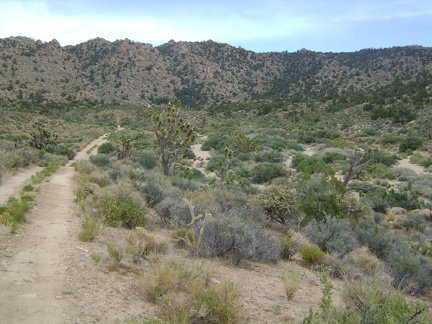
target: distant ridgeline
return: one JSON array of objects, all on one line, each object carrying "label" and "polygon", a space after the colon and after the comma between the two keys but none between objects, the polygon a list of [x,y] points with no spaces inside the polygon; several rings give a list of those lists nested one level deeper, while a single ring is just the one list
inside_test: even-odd
[{"label": "distant ridgeline", "polygon": [[39,107],[54,108],[71,107],[76,105],[129,104],[144,106],[158,106],[179,99],[184,107],[195,109],[212,109],[216,112],[229,106],[239,109],[258,108],[265,113],[273,108],[295,103],[321,102],[330,111],[361,104],[378,118],[394,111],[384,108],[395,105],[401,115],[405,114],[404,109],[421,108],[431,103],[432,83],[432,48],[416,46],[375,49],[367,49],[351,53],[324,53],[301,50],[293,53],[285,52],[257,53],[210,40],[202,42],[171,42],[155,47],[149,44],[134,42],[127,39],[111,42],[98,38],[73,46],[61,47],[56,40],[46,43],[23,37],[0,38],[0,105],[30,109]]}]

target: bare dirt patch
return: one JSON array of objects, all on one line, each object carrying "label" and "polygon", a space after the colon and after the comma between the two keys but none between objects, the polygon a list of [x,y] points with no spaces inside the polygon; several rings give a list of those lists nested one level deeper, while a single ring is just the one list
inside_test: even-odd
[{"label": "bare dirt patch", "polygon": [[410,169],[414,171],[417,175],[427,174],[431,174],[428,172],[426,172],[424,167],[420,165],[414,164],[410,162],[409,158],[407,158],[399,161],[399,162],[396,167],[400,167]]},{"label": "bare dirt patch", "polygon": [[34,166],[30,166],[26,168],[19,169],[15,175],[8,177],[1,182],[0,187],[0,205],[5,203],[10,196],[15,196],[19,194],[25,182],[29,180],[32,176],[42,169],[42,167]]}]

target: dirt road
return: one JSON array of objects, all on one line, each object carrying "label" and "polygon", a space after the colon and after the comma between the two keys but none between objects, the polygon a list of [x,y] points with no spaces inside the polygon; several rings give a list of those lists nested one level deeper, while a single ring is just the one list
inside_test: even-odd
[{"label": "dirt road", "polygon": [[74,173],[73,167],[61,167],[47,184],[43,186],[36,200],[37,205],[27,216],[28,221],[20,234],[7,238],[10,243],[2,253],[2,275],[0,279],[0,323],[56,323],[71,322],[63,314],[69,313],[64,308],[63,292],[67,268],[64,264],[64,247],[71,238],[67,230],[69,222],[78,221],[74,213],[72,177]]},{"label": "dirt road", "polygon": [[[73,180],[74,170],[71,166],[60,167],[58,171],[42,184],[40,191],[36,198],[36,206],[27,216],[26,224],[14,235],[10,234],[0,236],[0,323],[76,323],[75,317],[78,310],[69,309],[70,305],[67,301],[69,297],[68,292],[68,278],[69,265],[68,254],[74,251],[74,244],[79,226],[79,218],[75,216],[77,211],[74,202]],[[11,178],[10,182],[2,184],[2,195],[21,187],[28,177],[24,176]],[[76,156],[75,160],[88,158],[86,151],[90,148],[103,142],[105,137],[101,137],[93,142]]]},{"label": "dirt road", "polygon": [[4,204],[10,196],[14,196],[18,194],[22,190],[23,184],[35,174],[42,169],[42,167],[34,166],[29,166],[29,167],[21,169],[13,176],[9,177],[2,181],[0,188],[0,205]]}]

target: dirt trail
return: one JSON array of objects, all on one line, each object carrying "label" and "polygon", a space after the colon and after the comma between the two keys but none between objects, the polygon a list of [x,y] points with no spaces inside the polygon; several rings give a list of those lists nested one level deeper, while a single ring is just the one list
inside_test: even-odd
[{"label": "dirt trail", "polygon": [[63,316],[66,312],[63,308],[64,303],[62,293],[67,268],[63,264],[64,255],[63,249],[70,239],[67,230],[68,224],[74,217],[72,178],[74,170],[68,167],[61,167],[47,184],[43,186],[36,200],[37,205],[27,216],[28,221],[20,234],[9,238],[12,245],[7,248],[7,259],[3,261],[2,256],[2,265],[6,268],[0,279],[0,323],[62,323],[67,319]]},{"label": "dirt trail", "polygon": [[411,163],[409,159],[410,158],[406,158],[399,161],[399,162],[396,167],[400,167],[410,169],[414,171],[417,175],[427,174],[431,174],[429,172],[425,171],[425,169],[423,166]]},{"label": "dirt trail", "polygon": [[42,167],[34,166],[29,166],[29,167],[18,170],[17,174],[14,175],[3,180],[0,186],[0,205],[4,204],[10,196],[15,196],[19,194],[23,186],[23,184],[39,171],[42,170]]},{"label": "dirt trail", "polygon": [[[107,141],[107,134],[106,134],[93,141],[89,144],[81,151],[77,153],[74,159],[69,161],[66,165],[67,166],[71,166],[72,163],[78,160],[83,160],[88,159],[90,155],[93,155],[97,153],[97,147]],[[86,153],[90,150],[92,150],[88,153]]]},{"label": "dirt trail", "polygon": [[[0,236],[0,323],[75,323],[74,317],[78,310],[71,310],[68,301],[68,274],[70,266],[69,253],[74,252],[73,245],[76,241],[77,230],[79,226],[79,219],[76,215],[76,208],[74,202],[74,187],[73,176],[75,171],[71,166],[60,167],[57,172],[41,185],[40,191],[36,198],[36,206],[27,216],[27,220],[17,234]],[[75,157],[74,161],[88,158],[87,150],[94,145],[98,145],[104,141],[104,136],[93,142]],[[14,177],[14,184],[19,187],[23,185]]]}]

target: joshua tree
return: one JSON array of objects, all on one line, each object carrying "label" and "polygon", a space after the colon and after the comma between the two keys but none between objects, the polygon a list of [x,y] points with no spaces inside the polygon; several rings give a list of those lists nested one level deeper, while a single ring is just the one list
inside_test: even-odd
[{"label": "joshua tree", "polygon": [[179,160],[184,151],[195,139],[195,133],[192,126],[181,118],[181,106],[179,101],[175,105],[169,104],[165,106],[162,112],[158,114],[152,107],[149,112],[150,119],[153,125],[155,134],[159,145],[157,149],[158,156],[165,175],[169,175],[171,169]]},{"label": "joshua tree", "polygon": [[58,142],[58,135],[50,132],[46,130],[39,126],[38,125],[37,132],[32,132],[31,135],[31,140],[30,145],[35,148],[40,150],[51,151],[52,151],[53,146],[56,146]]}]

